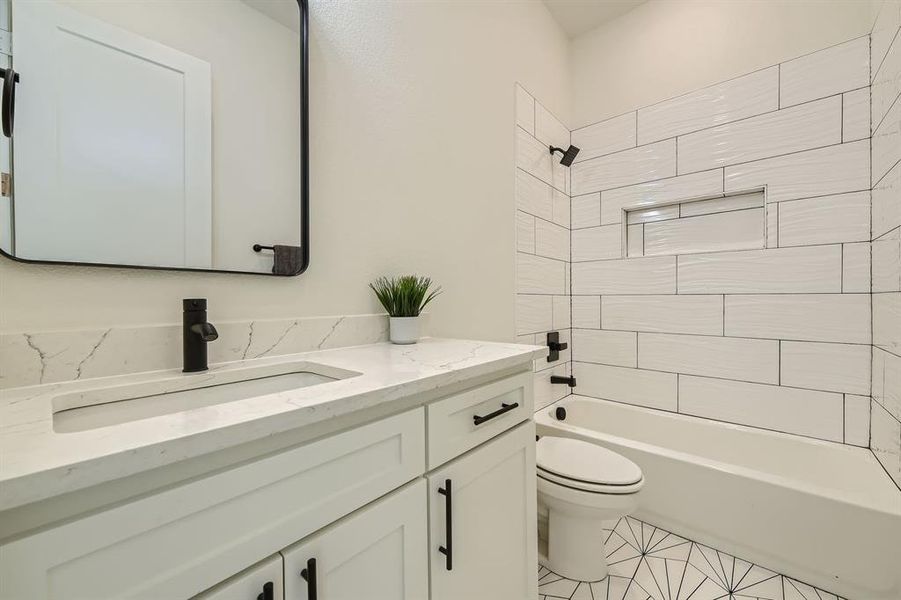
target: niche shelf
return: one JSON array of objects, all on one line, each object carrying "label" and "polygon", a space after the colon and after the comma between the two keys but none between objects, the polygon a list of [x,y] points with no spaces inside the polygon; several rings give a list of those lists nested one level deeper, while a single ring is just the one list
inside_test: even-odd
[{"label": "niche shelf", "polygon": [[757,249],[764,248],[766,243],[766,216],[765,195],[763,189],[750,192],[712,198],[708,197],[655,206],[641,205],[625,208],[623,217],[624,237],[624,255],[628,257],[671,255],[730,250]]}]

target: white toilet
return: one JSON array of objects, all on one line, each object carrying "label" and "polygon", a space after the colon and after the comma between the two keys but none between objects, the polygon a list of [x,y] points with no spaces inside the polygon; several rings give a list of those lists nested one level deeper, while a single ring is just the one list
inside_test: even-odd
[{"label": "white toilet", "polygon": [[602,530],[602,521],[616,519],[629,514],[637,508],[637,495],[644,482],[641,470],[636,464],[624,457],[598,445],[577,439],[546,436],[537,441],[537,483],[539,506],[548,513],[547,538],[547,556],[542,558],[543,564],[555,573],[574,580],[597,581],[608,575]]}]

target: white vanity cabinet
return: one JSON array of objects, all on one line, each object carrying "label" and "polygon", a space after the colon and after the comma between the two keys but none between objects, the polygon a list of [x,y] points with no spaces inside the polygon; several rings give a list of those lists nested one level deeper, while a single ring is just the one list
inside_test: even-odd
[{"label": "white vanity cabinet", "polygon": [[207,600],[521,600],[537,594],[535,456],[531,373],[523,371],[446,395],[431,394],[416,408],[385,417],[159,491],[44,528],[0,545],[0,600],[202,599]]},{"label": "white vanity cabinet", "polygon": [[130,597],[151,600],[187,598],[204,591],[422,475],[424,468],[424,410],[417,408],[211,475],[29,535],[0,546],[0,600],[123,600]]},{"label": "white vanity cabinet", "polygon": [[517,600],[535,597],[537,586],[537,541],[535,461],[535,427],[533,422],[527,422],[429,474],[429,512],[431,591],[430,600]]},{"label": "white vanity cabinet", "polygon": [[427,542],[426,519],[426,482],[421,478],[414,482],[284,551],[285,600],[363,600],[421,600],[428,597]]}]

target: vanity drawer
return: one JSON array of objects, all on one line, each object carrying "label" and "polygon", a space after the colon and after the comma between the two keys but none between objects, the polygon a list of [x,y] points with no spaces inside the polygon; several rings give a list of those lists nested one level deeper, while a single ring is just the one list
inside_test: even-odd
[{"label": "vanity drawer", "polygon": [[4,600],[73,600],[186,598],[201,592],[423,474],[425,454],[424,409],[420,408],[248,463],[0,546],[0,597]]},{"label": "vanity drawer", "polygon": [[428,450],[428,468],[432,469],[486,441],[532,416],[533,410],[533,378],[531,373],[523,373],[448,397],[432,404],[427,407]]}]

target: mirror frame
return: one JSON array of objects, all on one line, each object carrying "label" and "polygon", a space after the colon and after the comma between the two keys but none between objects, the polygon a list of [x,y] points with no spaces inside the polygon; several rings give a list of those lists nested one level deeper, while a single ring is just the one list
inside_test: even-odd
[{"label": "mirror frame", "polygon": [[294,277],[305,272],[310,264],[309,204],[309,30],[308,0],[296,0],[300,11],[300,136],[301,163],[300,168],[300,218],[301,262],[299,270],[294,274],[281,276],[270,273],[251,271],[237,271],[195,268],[132,265],[70,261],[30,259],[13,256],[0,248],[0,255],[17,262],[28,264],[65,265],[83,267],[93,267],[202,273],[254,275],[260,276],[282,278]]}]

